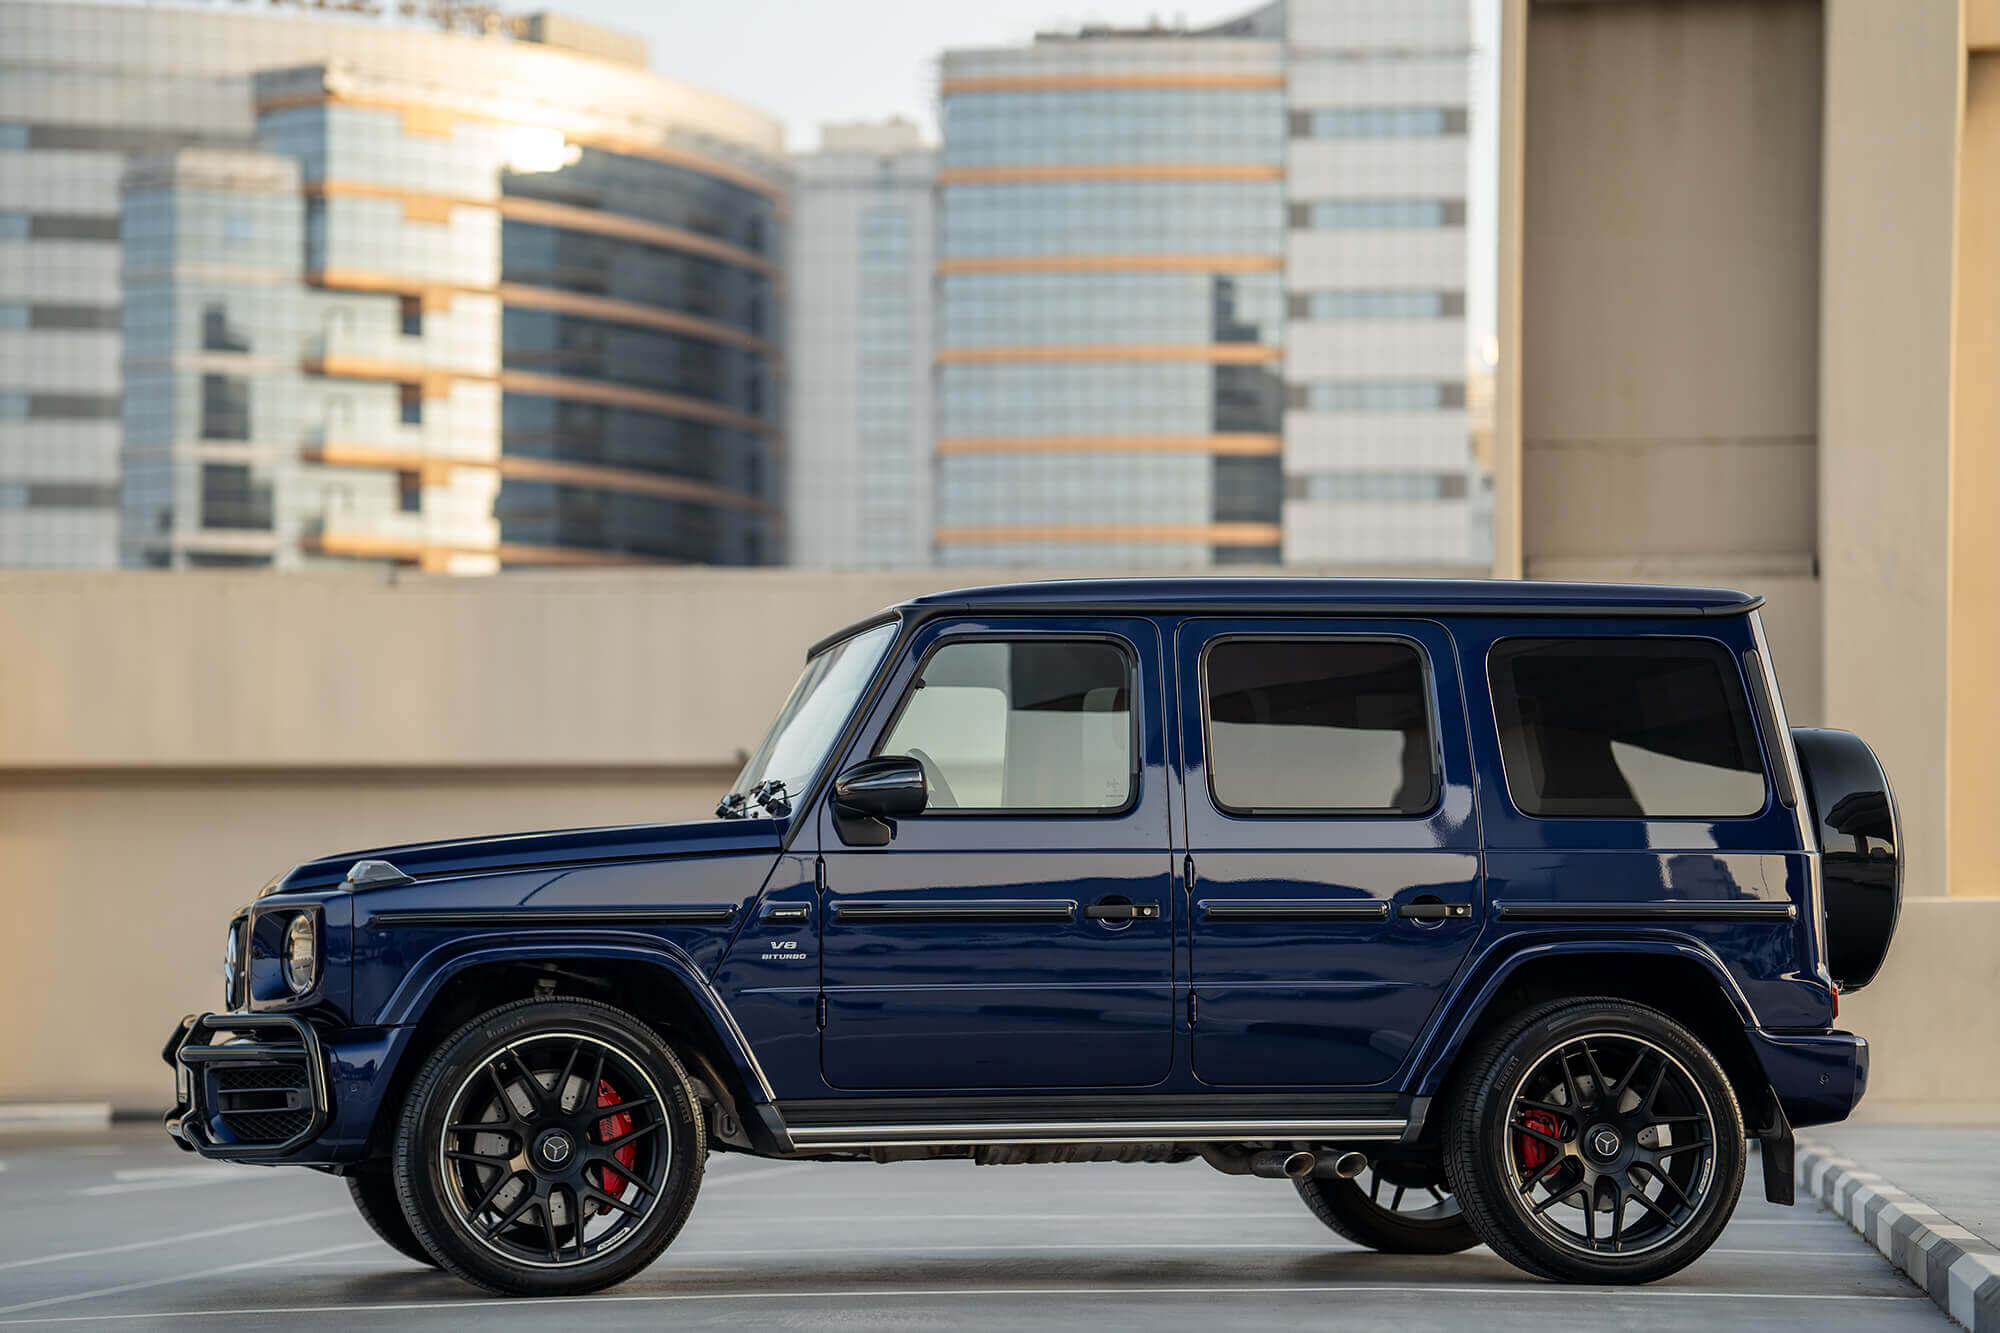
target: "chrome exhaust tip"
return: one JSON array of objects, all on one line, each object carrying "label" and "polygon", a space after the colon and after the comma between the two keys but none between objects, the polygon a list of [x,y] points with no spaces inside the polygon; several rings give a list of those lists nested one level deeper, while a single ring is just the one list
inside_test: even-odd
[{"label": "chrome exhaust tip", "polygon": [[1255,1153],[1250,1160],[1250,1173],[1261,1178],[1296,1180],[1312,1174],[1318,1161],[1314,1153],[1307,1151],[1272,1150]]},{"label": "chrome exhaust tip", "polygon": [[1369,1161],[1363,1153],[1351,1150],[1341,1154],[1314,1174],[1328,1174],[1335,1178],[1346,1180],[1351,1180],[1357,1177],[1369,1167]]}]

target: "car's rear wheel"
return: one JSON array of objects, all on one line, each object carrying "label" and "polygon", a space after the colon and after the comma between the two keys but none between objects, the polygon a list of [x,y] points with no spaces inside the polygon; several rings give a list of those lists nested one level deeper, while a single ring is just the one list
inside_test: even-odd
[{"label": "car's rear wheel", "polygon": [[1746,1147],[1740,1112],[1725,1074],[1711,1052],[1688,1030],[1657,1010],[1618,1000],[1585,1000],[1548,1004],[1495,1033],[1471,1055],[1444,1126],[1446,1173],[1470,1223],[1495,1251],[1520,1268],[1547,1278],[1584,1283],[1641,1283],[1664,1277],[1691,1263],[1711,1246],[1729,1220],[1741,1189]]},{"label": "car's rear wheel", "polygon": [[485,1288],[522,1295],[579,1294],[617,1284],[648,1266],[677,1234],[695,1201],[706,1154],[703,1120],[682,1066],[657,1032],[624,1012],[589,1000],[522,1001],[488,1012],[445,1040],[427,1060],[404,1105],[393,1162],[399,1198],[418,1238],[446,1270]]},{"label": "car's rear wheel", "polygon": [[358,1212],[371,1229],[386,1243],[409,1258],[430,1267],[437,1267],[437,1260],[424,1247],[404,1216],[392,1172],[384,1165],[372,1163],[356,1169],[346,1176],[346,1182]]},{"label": "car's rear wheel", "polygon": [[1436,1164],[1374,1163],[1352,1180],[1303,1177],[1295,1185],[1310,1210],[1330,1229],[1361,1245],[1387,1254],[1447,1254],[1462,1251],[1481,1243]]}]

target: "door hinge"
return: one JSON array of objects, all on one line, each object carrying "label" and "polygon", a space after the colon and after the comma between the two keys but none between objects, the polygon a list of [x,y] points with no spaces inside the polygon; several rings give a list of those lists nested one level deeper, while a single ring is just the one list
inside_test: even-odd
[{"label": "door hinge", "polygon": [[823,1031],[827,1022],[827,997],[822,993],[817,997],[816,1012],[816,1028]]},{"label": "door hinge", "polygon": [[1191,989],[1188,1000],[1188,1022],[1190,1027],[1194,1026],[1197,1021],[1197,1012],[1198,1008],[1196,995]]},{"label": "door hinge", "polygon": [[1194,860],[1191,854],[1184,858],[1183,874],[1185,891],[1190,894],[1194,893],[1196,886],[1196,872]]},{"label": "door hinge", "polygon": [[815,859],[815,887],[816,893],[824,893],[826,889],[826,871],[823,857]]}]

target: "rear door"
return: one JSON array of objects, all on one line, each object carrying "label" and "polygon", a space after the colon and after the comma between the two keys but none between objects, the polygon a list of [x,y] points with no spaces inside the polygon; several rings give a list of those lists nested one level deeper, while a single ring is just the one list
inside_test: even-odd
[{"label": "rear door", "polygon": [[1205,1083],[1225,1086],[1374,1085],[1395,1077],[1480,928],[1481,917],[1479,833],[1456,653],[1448,630],[1431,621],[1208,621],[1183,623],[1176,650],[1184,772],[1193,1073]]}]

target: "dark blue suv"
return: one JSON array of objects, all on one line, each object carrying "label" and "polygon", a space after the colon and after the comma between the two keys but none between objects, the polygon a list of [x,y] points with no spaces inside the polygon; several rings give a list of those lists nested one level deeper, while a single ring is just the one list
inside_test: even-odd
[{"label": "dark blue suv", "polygon": [[823,1161],[1203,1162],[1223,1172],[1289,1180],[1327,1226],[1379,1251],[1446,1253],[1483,1242],[1532,1274],[1596,1283],[1654,1280],[1698,1258],[1730,1219],[1755,1136],[1769,1199],[1790,1203],[1792,1128],[1844,1118],[1864,1090],[1867,1044],[1835,1027],[1838,990],[1866,984],[1885,955],[1901,895],[1898,817],[1876,757],[1851,734],[1788,729],[1753,597],[1720,590],[1549,584],[1209,579],[1042,583],[925,596],[842,631],[811,649],[795,691],[712,819],[394,847],[311,860],[266,887],[228,928],[226,1011],[185,1018],[165,1050],[179,1081],[171,1134],[207,1158],[307,1165],[345,1175],[363,1216],[402,1252],[496,1291],[575,1294],[625,1280],[657,1257],[689,1216],[710,1151]]}]

